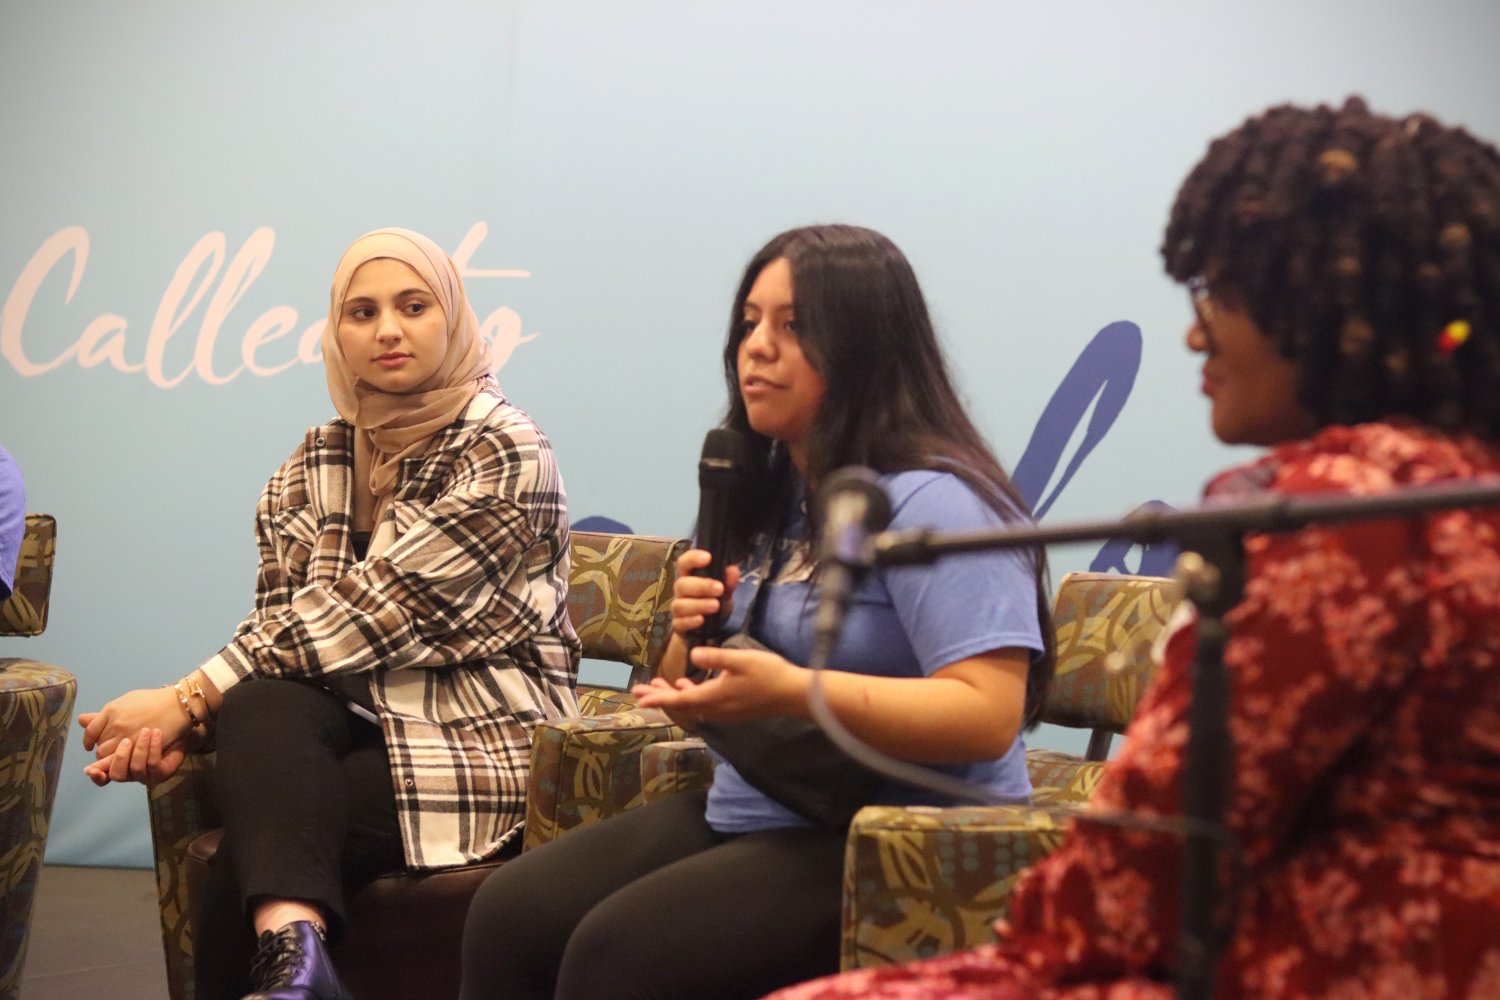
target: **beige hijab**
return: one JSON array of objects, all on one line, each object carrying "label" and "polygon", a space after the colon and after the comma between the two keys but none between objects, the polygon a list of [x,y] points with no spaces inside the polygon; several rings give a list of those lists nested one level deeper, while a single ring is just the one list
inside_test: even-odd
[{"label": "beige hijab", "polygon": [[[352,487],[354,531],[371,532],[393,496],[400,461],[424,454],[434,434],[459,418],[493,369],[487,344],[479,336],[477,318],[466,297],[461,279],[449,256],[431,240],[408,229],[380,229],[360,237],[343,253],[332,283],[329,314],[322,341],[328,387],[338,414],[355,427],[355,467]],[[449,325],[445,359],[435,374],[406,394],[385,393],[358,379],[350,369],[337,332],[345,297],[356,270],[369,260],[390,258],[408,265],[424,280],[439,302]],[[369,555],[378,554],[373,538]]]}]

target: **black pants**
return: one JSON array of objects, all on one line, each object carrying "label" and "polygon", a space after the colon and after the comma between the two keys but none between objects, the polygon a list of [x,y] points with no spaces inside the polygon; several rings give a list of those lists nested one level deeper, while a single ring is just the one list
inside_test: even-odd
[{"label": "black pants", "polygon": [[248,973],[255,942],[251,918],[256,903],[266,899],[293,899],[317,905],[329,916],[331,934],[340,932],[345,917],[344,893],[405,864],[388,758],[379,727],[350,713],[343,701],[317,686],[291,681],[260,679],[233,686],[226,695],[218,717],[214,794],[224,823],[224,839],[211,867],[204,906],[193,927],[197,1000],[236,1000],[249,990]]},{"label": "black pants", "polygon": [[704,820],[706,793],[680,794],[564,836],[503,866],[482,885],[469,910],[464,935],[462,1000],[506,998],[681,998],[689,1000],[762,996],[775,988],[837,971],[844,835],[809,829],[785,829],[733,836],[718,835]]}]

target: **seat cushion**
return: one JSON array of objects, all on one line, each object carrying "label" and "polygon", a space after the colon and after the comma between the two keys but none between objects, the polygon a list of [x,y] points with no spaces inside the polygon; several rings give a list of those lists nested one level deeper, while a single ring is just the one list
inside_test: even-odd
[{"label": "seat cushion", "polygon": [[[349,991],[363,1000],[409,1000],[414,997],[435,1000],[452,1000],[458,996],[463,928],[470,900],[486,878],[513,854],[514,848],[498,858],[468,866],[425,873],[394,872],[378,877],[347,900],[348,926],[331,950],[336,966]],[[202,913],[208,865],[216,854],[224,832],[217,828],[194,839],[187,847],[187,876],[191,913]]]},{"label": "seat cushion", "polygon": [[458,997],[464,924],[471,899],[485,880],[507,860],[502,858],[425,874],[391,873],[377,878],[350,899],[348,928],[333,950],[335,964],[353,995],[364,1000],[426,998],[445,1000]]}]

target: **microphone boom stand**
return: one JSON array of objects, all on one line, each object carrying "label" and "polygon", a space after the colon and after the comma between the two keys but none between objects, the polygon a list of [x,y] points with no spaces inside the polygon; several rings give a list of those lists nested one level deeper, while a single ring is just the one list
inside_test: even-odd
[{"label": "microphone boom stand", "polygon": [[1263,496],[1245,503],[1174,512],[1143,510],[1120,521],[1043,528],[1034,526],[938,533],[926,529],[882,533],[869,539],[866,565],[893,565],[931,562],[943,554],[984,549],[1011,549],[1120,537],[1145,544],[1177,539],[1184,549],[1177,572],[1199,613],[1195,658],[1191,668],[1192,695],[1187,716],[1189,731],[1182,792],[1184,843],[1175,993],[1180,1000],[1208,1000],[1211,996],[1225,930],[1217,920],[1220,851],[1231,847],[1223,819],[1230,780],[1229,685],[1222,658],[1230,635],[1223,618],[1241,599],[1244,582],[1244,536],[1251,532],[1287,532],[1312,524],[1411,516],[1440,510],[1500,505],[1500,488],[1492,477],[1455,485],[1417,486],[1371,496]]},{"label": "microphone boom stand", "polygon": [[1209,1000],[1225,931],[1216,918],[1220,852],[1230,847],[1223,819],[1230,780],[1229,685],[1222,658],[1230,636],[1223,617],[1242,599],[1244,576],[1243,531],[1185,532],[1181,540],[1185,551],[1178,561],[1178,576],[1199,614],[1196,649],[1191,667],[1191,694],[1187,714],[1188,736],[1182,791],[1185,826],[1177,945],[1176,990],[1178,1000]]}]

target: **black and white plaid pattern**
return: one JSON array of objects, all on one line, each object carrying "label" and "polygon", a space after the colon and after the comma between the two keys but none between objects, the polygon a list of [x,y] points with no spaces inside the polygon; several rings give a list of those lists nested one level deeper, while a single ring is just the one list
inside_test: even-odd
[{"label": "black and white plaid pattern", "polygon": [[269,481],[258,506],[257,523],[260,561],[255,610],[203,669],[221,690],[252,677],[315,679],[340,689],[366,676],[389,748],[407,863],[418,870],[459,865],[491,855],[520,827],[524,814],[531,728],[539,721],[576,713],[575,685],[580,645],[567,616],[568,530],[564,490],[550,444],[526,414],[508,403],[493,383],[478,395],[462,418],[438,434],[425,456],[403,462],[398,488],[384,515],[397,539],[375,557],[355,562],[348,483],[353,471],[353,428],[341,420],[316,428]]}]

